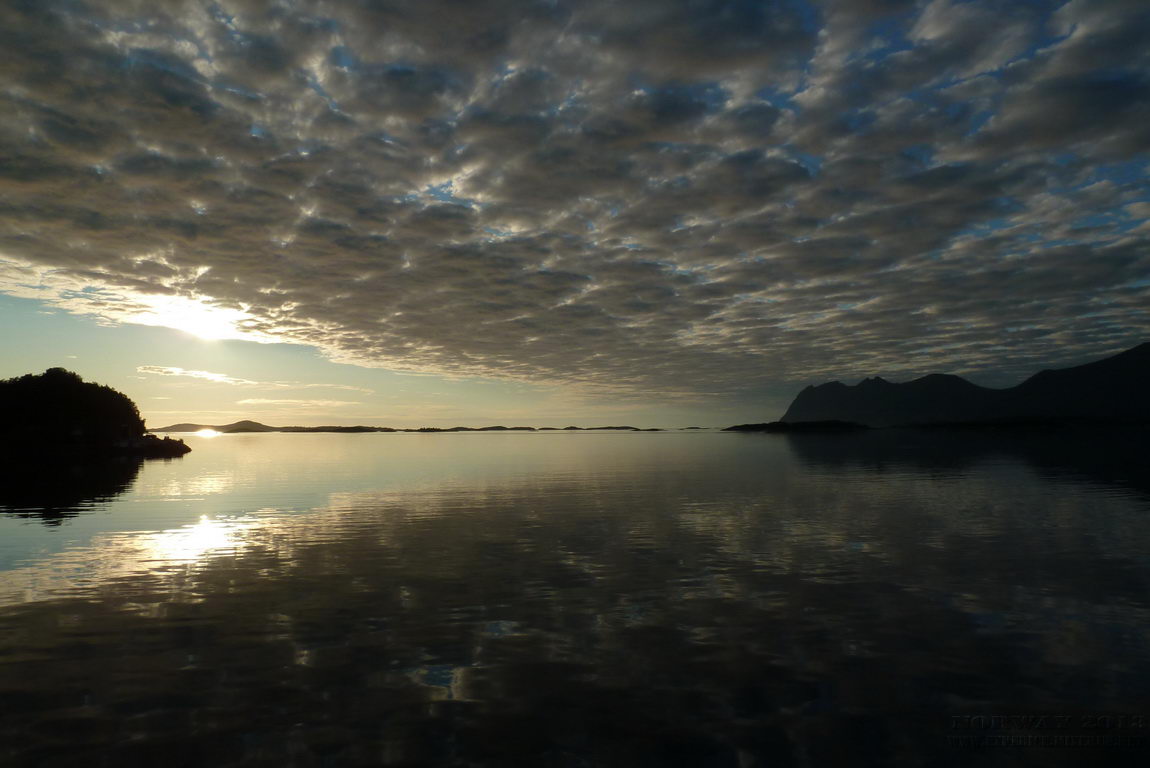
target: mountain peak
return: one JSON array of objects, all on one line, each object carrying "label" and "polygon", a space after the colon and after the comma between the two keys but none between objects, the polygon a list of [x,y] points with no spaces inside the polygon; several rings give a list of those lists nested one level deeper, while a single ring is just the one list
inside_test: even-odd
[{"label": "mountain peak", "polygon": [[274,431],[275,428],[261,423],[250,420],[241,420],[230,424],[216,427],[217,430],[222,432],[237,431]]},{"label": "mountain peak", "polygon": [[1076,367],[1042,371],[1015,387],[1001,390],[982,387],[955,375],[934,373],[903,383],[890,383],[878,377],[864,379],[854,386],[823,385],[802,389],[782,418],[782,422],[837,421],[855,422],[873,427],[974,422],[1111,423],[1150,423],[1150,400],[1143,394],[1150,389],[1150,341],[1112,356]]}]

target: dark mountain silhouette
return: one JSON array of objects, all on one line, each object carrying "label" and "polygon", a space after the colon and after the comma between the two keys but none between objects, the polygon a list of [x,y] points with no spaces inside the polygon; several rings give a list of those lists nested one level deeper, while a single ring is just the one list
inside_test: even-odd
[{"label": "dark mountain silhouette", "polygon": [[1118,423],[1150,423],[1150,341],[1108,358],[1084,365],[1058,370],[1046,370],[1036,374],[1014,388],[1007,390],[1000,419],[1016,414],[1025,419],[1039,421],[1072,419],[1076,421]]},{"label": "dark mountain silhouette", "polygon": [[189,450],[182,442],[148,435],[136,405],[125,395],[107,386],[83,381],[79,375],[61,368],[52,368],[39,375],[30,374],[0,382],[0,451],[6,455],[19,455],[128,454],[146,457],[168,457],[181,455]]},{"label": "dark mountain silhouette", "polygon": [[876,376],[849,387],[838,381],[803,389],[785,412],[781,422],[836,421],[854,422],[873,427],[960,424],[1150,424],[1150,343],[1145,343],[1117,355],[1078,367],[1042,371],[1013,388],[993,389],[978,386],[957,376],[933,374],[905,383],[890,383]]}]

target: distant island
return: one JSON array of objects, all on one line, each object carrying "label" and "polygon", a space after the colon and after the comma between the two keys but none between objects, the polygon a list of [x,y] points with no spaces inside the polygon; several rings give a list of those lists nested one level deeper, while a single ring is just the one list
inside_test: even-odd
[{"label": "distant island", "polygon": [[1150,342],[1098,361],[1074,367],[1039,372],[1013,388],[999,389],[984,388],[955,375],[933,374],[904,383],[893,383],[877,377],[865,379],[856,385],[846,385],[838,381],[802,389],[774,429],[750,429],[772,425],[740,425],[735,431],[796,431],[802,424],[812,425],[845,424],[867,427],[933,426],[981,426],[1060,425],[1101,426],[1150,424]]},{"label": "distant island", "polygon": [[[1039,372],[1015,387],[1000,389],[982,387],[955,375],[932,374],[904,383],[889,382],[879,377],[867,378],[854,385],[833,382],[805,387],[795,398],[779,421],[739,424],[724,428],[722,432],[813,433],[846,433],[884,427],[934,427],[1115,426],[1150,425],[1150,341],[1107,358],[1079,366]],[[217,425],[182,423],[150,430],[154,432],[194,432],[212,430],[223,433],[266,432],[303,433],[329,432],[342,433],[425,433],[519,431],[598,431],[661,432],[665,429],[641,429],[633,426],[565,427],[504,426],[399,428],[375,426],[272,426],[249,420]],[[678,431],[704,430],[695,425]]]},{"label": "distant island", "polygon": [[207,430],[230,434],[241,433],[268,433],[272,432],[291,433],[366,433],[370,432],[401,433],[487,432],[500,431],[601,431],[662,432],[666,430],[656,428],[643,429],[631,426],[613,426],[585,427],[569,426],[561,428],[554,427],[506,426],[464,427],[460,426],[445,428],[432,427],[404,428],[379,427],[362,425],[348,426],[318,426],[314,427],[292,426],[275,427],[249,420],[243,420],[228,424],[212,425],[189,423],[181,423],[149,430],[153,432],[173,433],[196,432]]},{"label": "distant island", "polygon": [[743,424],[724,428],[723,432],[760,432],[783,433],[829,433],[854,432],[870,428],[859,423],[836,420],[827,420],[825,421],[776,422]]},{"label": "distant island", "polygon": [[31,374],[0,381],[0,451],[3,455],[28,458],[125,455],[143,458],[170,458],[184,455],[191,450],[183,441],[148,434],[137,407],[127,396],[107,386],[85,381],[77,374],[62,368],[51,368],[38,375]]}]

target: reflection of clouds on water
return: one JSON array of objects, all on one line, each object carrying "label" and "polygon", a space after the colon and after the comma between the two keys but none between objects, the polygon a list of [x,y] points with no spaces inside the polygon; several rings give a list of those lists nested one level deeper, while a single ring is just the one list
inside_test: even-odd
[{"label": "reflection of clouds on water", "polygon": [[[258,708],[263,730],[322,741],[325,755],[382,754],[406,764],[541,764],[552,749],[570,764],[619,765],[666,764],[665,744],[678,745],[693,765],[784,764],[803,754],[811,765],[850,763],[844,747],[871,733],[874,764],[933,763],[946,716],[970,706],[1041,712],[1080,707],[1122,712],[1136,705],[1150,680],[1144,553],[1150,549],[1140,497],[1096,493],[1094,486],[1050,483],[1020,461],[978,462],[958,473],[898,463],[878,474],[848,467],[803,471],[777,436],[719,436],[711,443],[715,456],[676,463],[607,461],[610,475],[502,474],[462,483],[457,475],[393,490],[330,493],[325,506],[297,515],[269,508],[243,517],[214,516],[159,532],[110,535],[22,574],[27,584],[71,563],[73,581],[39,585],[32,602],[0,610],[0,694],[29,703],[0,725],[0,759],[19,763],[29,752],[17,735],[61,713],[58,701],[34,698],[37,688],[66,689],[82,678],[96,718],[140,708],[151,714],[125,724],[145,744],[174,738],[225,739]],[[290,763],[295,746],[237,741],[235,761]],[[6,660],[31,653],[45,660],[38,681]],[[112,761],[120,742],[102,745]],[[17,585],[0,575],[0,593]]]},{"label": "reflection of clouds on water", "polygon": [[1047,479],[1081,485],[1084,481],[1095,484],[1101,490],[1123,488],[1138,491],[1150,497],[1150,476],[1145,471],[1144,450],[1145,432],[1139,428],[1058,430],[1028,429],[883,429],[840,435],[791,434],[786,436],[790,448],[809,470],[827,472],[832,482],[847,476],[851,482],[867,483],[877,491],[902,474],[927,475],[936,480],[960,481],[976,469],[982,474],[1021,461]]},{"label": "reflection of clouds on water", "polygon": [[428,697],[431,701],[442,700],[464,700],[468,698],[466,694],[466,683],[469,666],[458,667],[450,664],[439,664],[435,665],[426,665],[405,671],[412,681],[427,689]]}]

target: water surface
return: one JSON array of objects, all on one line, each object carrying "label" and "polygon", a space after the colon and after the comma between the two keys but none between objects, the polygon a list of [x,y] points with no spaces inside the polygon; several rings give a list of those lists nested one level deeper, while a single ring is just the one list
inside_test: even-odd
[{"label": "water surface", "polygon": [[[1139,738],[1150,695],[1150,500],[1132,448],[1110,441],[887,432],[856,437],[677,433],[252,434],[190,439],[195,451],[180,460],[115,465],[103,473],[60,467],[58,485],[27,471],[7,476],[0,505],[0,766],[506,766],[1051,765],[1144,764],[1145,748],[1108,743],[1006,747],[983,737],[1073,735]],[[1005,714],[1073,717],[1005,729],[986,718]]]}]

